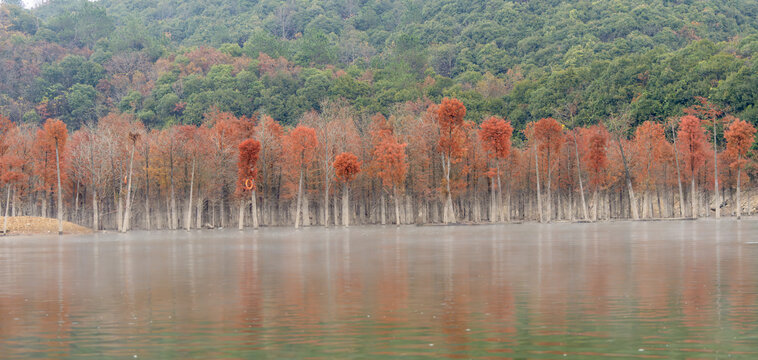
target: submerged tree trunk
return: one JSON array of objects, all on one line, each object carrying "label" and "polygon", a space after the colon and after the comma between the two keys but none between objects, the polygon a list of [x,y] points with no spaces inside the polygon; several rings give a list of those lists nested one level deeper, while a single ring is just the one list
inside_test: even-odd
[{"label": "submerged tree trunk", "polygon": [[695,180],[695,175],[693,170],[693,175],[691,181],[691,194],[690,199],[692,215],[693,219],[698,217],[697,208],[697,197],[695,185],[696,185]]},{"label": "submerged tree trunk", "polygon": [[342,222],[343,226],[348,227],[350,222],[349,201],[349,186],[347,182],[345,182],[343,187],[342,206]]},{"label": "submerged tree trunk", "polygon": [[129,168],[127,188],[126,199],[126,205],[124,213],[124,218],[122,222],[122,226],[119,232],[125,232],[130,228],[131,206],[132,201],[131,196],[131,191],[132,181],[133,167],[134,153],[136,145],[133,142],[133,144],[130,156],[130,163]]},{"label": "submerged tree trunk", "polygon": [[93,218],[93,230],[98,232],[99,228],[99,223],[98,206],[97,189],[93,186],[92,191],[92,196]]},{"label": "submerged tree trunk", "polygon": [[624,168],[627,187],[628,189],[630,205],[632,216],[634,220],[639,220],[639,215],[638,211],[635,197],[628,166],[622,144],[621,145],[621,140],[617,135],[617,141],[621,155]]},{"label": "submerged tree trunk", "polygon": [[189,191],[189,199],[187,205],[187,209],[185,226],[185,230],[189,231],[191,228],[191,221],[193,198],[194,181],[195,169],[195,159],[193,158],[191,174],[191,181]]},{"label": "submerged tree trunk", "polygon": [[6,193],[7,191],[6,198],[7,196],[5,207],[5,211],[3,229],[3,235],[7,235],[7,224],[9,212],[10,199],[10,195],[11,189],[10,183],[9,182],[6,186]]},{"label": "submerged tree trunk", "polygon": [[581,197],[583,214],[584,216],[584,221],[589,219],[587,206],[583,189],[583,182],[581,174],[581,170],[580,161],[579,157],[578,152],[577,138],[575,132],[573,132],[574,144],[574,148],[576,160],[577,168],[577,172],[579,183]]},{"label": "submerged tree trunk", "polygon": [[239,201],[239,207],[238,226],[238,230],[243,230],[244,224],[244,204],[245,200],[241,199]]},{"label": "submerged tree trunk", "polygon": [[56,157],[57,179],[57,197],[58,215],[57,213],[58,221],[58,233],[61,234],[63,233],[63,206],[62,201],[61,182],[60,167],[59,148],[57,138],[56,140]]},{"label": "submerged tree trunk", "polygon": [[257,195],[255,190],[254,188],[251,192],[252,208],[252,212],[253,228],[258,230],[259,226],[258,216],[257,201]]},{"label": "submerged tree trunk", "polygon": [[300,214],[303,201],[302,197],[303,187],[303,171],[301,168],[298,187],[297,199],[296,204],[295,225],[295,229],[299,228],[300,224],[301,214]]},{"label": "submerged tree trunk", "polygon": [[393,196],[395,199],[395,225],[400,225],[400,205],[397,194],[397,186],[394,186],[392,192],[394,193]]},{"label": "submerged tree trunk", "polygon": [[535,164],[536,176],[537,198],[537,204],[539,216],[539,221],[540,223],[544,222],[543,216],[542,205],[541,192],[540,183],[539,166],[537,149],[535,144]]},{"label": "submerged tree trunk", "polygon": [[[741,155],[739,156],[738,157],[738,166],[737,179],[736,202],[736,216],[739,221],[741,218],[741,168],[740,163],[741,159]],[[6,213],[7,215],[7,210]]]}]

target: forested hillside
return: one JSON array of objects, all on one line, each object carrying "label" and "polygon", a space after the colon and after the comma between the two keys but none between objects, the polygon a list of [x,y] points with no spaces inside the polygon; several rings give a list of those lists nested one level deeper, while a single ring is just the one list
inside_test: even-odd
[{"label": "forested hillside", "polygon": [[53,0],[31,11],[4,4],[0,17],[0,60],[5,70],[0,76],[0,111],[14,120],[39,121],[47,117],[61,117],[72,129],[115,110],[135,113],[144,123],[154,127],[172,123],[200,124],[211,107],[240,116],[263,112],[286,124],[293,124],[309,109],[319,110],[322,100],[344,98],[361,114],[390,113],[397,104],[426,98],[437,103],[444,96],[460,98],[468,109],[467,118],[479,123],[487,114],[507,117],[518,127],[546,116],[571,117],[583,125],[620,112],[627,112],[638,122],[677,115],[698,96],[710,98],[749,122],[756,122],[758,112],[753,105],[758,95],[758,66],[752,59],[758,48],[758,4],[755,0],[727,1],[456,1],[384,0],[291,1],[104,0],[92,3],[79,0]]}]

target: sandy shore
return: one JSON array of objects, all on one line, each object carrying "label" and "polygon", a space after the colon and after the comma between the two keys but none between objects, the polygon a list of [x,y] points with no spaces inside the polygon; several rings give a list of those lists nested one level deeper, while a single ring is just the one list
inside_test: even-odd
[{"label": "sandy shore", "polygon": [[[58,220],[53,218],[48,218],[25,216],[18,216],[16,217],[8,217],[8,235],[20,235],[43,234],[56,234],[58,230]],[[91,229],[69,222],[63,221],[63,230],[64,234],[81,234],[92,233]],[[4,220],[4,217],[0,216],[0,233],[1,233]]]}]

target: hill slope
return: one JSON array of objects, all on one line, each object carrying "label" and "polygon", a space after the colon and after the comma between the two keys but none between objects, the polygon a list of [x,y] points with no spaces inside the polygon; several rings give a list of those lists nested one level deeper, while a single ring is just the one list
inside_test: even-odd
[{"label": "hill slope", "polygon": [[37,121],[46,116],[62,117],[72,128],[114,110],[135,112],[146,124],[199,123],[211,107],[245,116],[262,111],[289,125],[326,98],[346,98],[360,113],[391,112],[396,103],[453,96],[461,98],[469,109],[468,117],[478,122],[486,113],[504,116],[519,124],[546,116],[570,118],[582,124],[625,111],[638,121],[676,115],[697,96],[704,96],[731,108],[737,115],[756,123],[757,69],[753,57],[758,48],[758,1],[519,1],[356,1],[209,1],[187,0],[128,1],[104,0],[94,3],[71,0],[54,0],[30,12],[6,5],[0,14],[10,26],[0,30],[0,60],[14,69],[0,76],[0,111],[17,120]]}]

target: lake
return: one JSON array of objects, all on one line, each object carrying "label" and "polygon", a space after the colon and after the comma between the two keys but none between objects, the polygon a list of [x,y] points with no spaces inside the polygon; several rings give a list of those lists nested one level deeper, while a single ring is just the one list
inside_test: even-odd
[{"label": "lake", "polygon": [[758,220],[720,221],[620,222],[588,224],[527,224],[467,226],[314,228],[265,228],[258,230],[157,231],[110,234],[0,238],[0,357],[5,358],[282,358],[511,358],[518,359],[613,358],[758,358],[758,244]]}]

